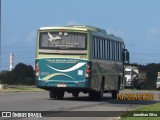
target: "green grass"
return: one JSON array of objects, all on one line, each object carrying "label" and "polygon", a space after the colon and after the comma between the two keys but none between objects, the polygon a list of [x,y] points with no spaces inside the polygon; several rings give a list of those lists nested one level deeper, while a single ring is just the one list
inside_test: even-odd
[{"label": "green grass", "polygon": [[29,87],[25,86],[21,87],[23,86],[13,86],[15,87],[10,87],[6,89],[0,89],[0,93],[5,92],[33,92],[44,91],[44,90],[34,87]]},{"label": "green grass", "polygon": [[[150,112],[155,111],[160,111],[160,103],[157,103],[157,104],[142,106],[143,107],[139,107],[135,110],[133,111],[137,112],[138,111],[142,111],[142,112],[139,113],[143,113],[143,111],[148,111]],[[122,117],[121,120],[160,120],[160,117],[124,117],[130,114],[128,113],[125,114],[120,117]],[[144,113],[145,115],[145,112]],[[160,112],[159,113],[160,115]]]},{"label": "green grass", "polygon": [[130,91],[135,92],[136,91],[137,92],[142,91],[146,92],[150,92],[159,91],[157,90],[143,90],[131,89],[124,89],[119,91],[123,92],[127,92]]}]

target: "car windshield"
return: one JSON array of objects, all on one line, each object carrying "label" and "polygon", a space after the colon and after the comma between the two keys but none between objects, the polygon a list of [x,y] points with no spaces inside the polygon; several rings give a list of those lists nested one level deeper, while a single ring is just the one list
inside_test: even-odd
[{"label": "car windshield", "polygon": [[125,75],[131,75],[131,71],[125,71]]},{"label": "car windshield", "polygon": [[160,78],[157,78],[157,82],[160,82]]}]

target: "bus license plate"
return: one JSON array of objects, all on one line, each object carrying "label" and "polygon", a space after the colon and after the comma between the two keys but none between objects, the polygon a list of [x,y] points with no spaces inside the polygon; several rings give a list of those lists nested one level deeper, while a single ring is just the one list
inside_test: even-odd
[{"label": "bus license plate", "polygon": [[57,84],[57,87],[66,87],[66,84]]}]

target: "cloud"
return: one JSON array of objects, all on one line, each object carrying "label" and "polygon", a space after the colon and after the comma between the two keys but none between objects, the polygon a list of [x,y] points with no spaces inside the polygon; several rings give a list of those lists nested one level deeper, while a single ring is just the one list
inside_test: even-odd
[{"label": "cloud", "polygon": [[160,28],[150,28],[147,33],[147,40],[152,41],[156,41],[160,39]]}]

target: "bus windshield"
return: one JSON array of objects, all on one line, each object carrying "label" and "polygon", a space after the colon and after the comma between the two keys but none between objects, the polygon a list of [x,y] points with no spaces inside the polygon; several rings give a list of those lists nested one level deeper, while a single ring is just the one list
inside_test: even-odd
[{"label": "bus windshield", "polygon": [[39,45],[40,49],[44,49],[61,50],[86,50],[87,48],[87,34],[83,33],[67,32],[40,32],[40,38],[39,36],[40,40]]}]

